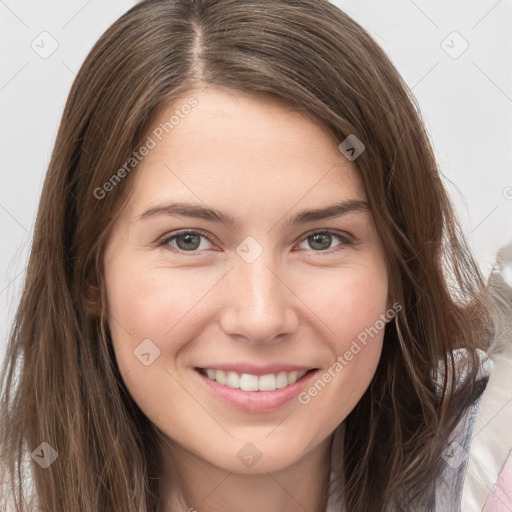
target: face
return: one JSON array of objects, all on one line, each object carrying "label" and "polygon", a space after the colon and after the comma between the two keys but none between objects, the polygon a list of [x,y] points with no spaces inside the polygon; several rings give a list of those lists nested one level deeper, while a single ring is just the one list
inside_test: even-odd
[{"label": "face", "polygon": [[341,154],[334,139],[321,126],[285,104],[272,99],[212,87],[191,91],[163,112],[148,140],[144,157],[131,178],[132,193],[109,238],[104,261],[110,328],[115,355],[126,387],[140,408],[172,446],[226,471],[242,473],[277,471],[298,461],[324,442],[357,404],[372,379],[381,354],[388,290],[388,278],[383,253],[356,167]]}]

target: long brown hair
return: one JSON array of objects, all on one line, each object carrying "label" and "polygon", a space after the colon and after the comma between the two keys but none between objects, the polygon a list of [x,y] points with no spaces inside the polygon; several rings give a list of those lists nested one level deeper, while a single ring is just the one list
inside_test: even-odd
[{"label": "long brown hair", "polygon": [[[145,138],[156,114],[168,103],[191,88],[212,85],[271,95],[321,121],[339,143],[353,133],[367,148],[355,161],[384,247],[390,279],[390,297],[403,307],[386,329],[381,359],[372,383],[346,421],[344,466],[347,479],[344,500],[349,511],[407,510],[411,500],[427,499],[444,462],[441,455],[451,431],[474,396],[477,363],[476,348],[486,349],[493,332],[483,279],[456,221],[413,96],[383,51],[356,22],[325,0],[146,0],[133,7],[107,30],[88,55],[70,91],[41,196],[25,284],[9,342],[2,376],[1,437],[3,496],[10,495],[16,511],[27,511],[31,495],[37,511],[110,512],[152,512],[162,510],[159,479],[161,472],[155,430],[127,392],[115,360],[106,323],[102,254],[112,226],[127,198],[135,168],[101,200],[97,191],[124,165]],[[452,349],[466,347],[472,364],[464,382],[455,389],[453,371],[444,381],[440,396],[430,378],[440,361],[453,368]],[[28,455],[46,441],[59,455],[47,469],[40,468]],[[32,494],[25,492],[30,477]]]}]

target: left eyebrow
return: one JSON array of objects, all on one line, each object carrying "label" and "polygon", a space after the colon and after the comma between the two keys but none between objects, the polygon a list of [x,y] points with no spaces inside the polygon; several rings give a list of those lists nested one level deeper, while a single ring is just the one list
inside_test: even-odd
[{"label": "left eyebrow", "polygon": [[306,210],[304,210],[286,222],[290,225],[296,225],[314,221],[337,217],[344,215],[351,212],[368,212],[370,209],[367,202],[359,200],[349,200],[323,208]]}]

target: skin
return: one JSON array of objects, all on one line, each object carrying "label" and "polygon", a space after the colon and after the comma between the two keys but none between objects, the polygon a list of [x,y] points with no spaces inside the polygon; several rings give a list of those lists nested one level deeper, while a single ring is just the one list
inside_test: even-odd
[{"label": "skin", "polygon": [[[192,90],[163,111],[154,126],[166,121],[192,95],[199,103],[143,160],[131,177],[132,195],[115,224],[106,249],[104,263],[110,326],[115,354],[124,382],[135,401],[161,434],[167,510],[223,511],[227,510],[262,511],[323,510],[328,476],[332,435],[361,398],[373,376],[381,354],[384,328],[306,405],[295,398],[270,413],[247,412],[223,403],[203,385],[193,367],[244,361],[260,365],[276,362],[305,365],[325,373],[350,347],[353,340],[388,310],[388,278],[382,247],[369,211],[354,211],[335,217],[293,226],[286,222],[302,210],[321,208],[347,200],[367,200],[355,166],[340,153],[337,141],[318,123],[300,114],[294,107],[268,97],[212,87]],[[215,221],[163,213],[141,217],[150,208],[173,201],[182,201],[217,209],[239,219],[233,228]],[[246,237],[254,237],[263,252],[250,264],[235,251]],[[133,352],[147,338],[161,351],[159,357],[146,367]],[[249,442],[256,446],[262,458],[249,469],[236,455]],[[159,247],[158,242],[179,229],[203,230],[209,237],[187,240],[180,236]],[[315,243],[310,231],[324,232],[328,228],[341,234]],[[182,493],[176,493],[175,480],[181,483]]]}]

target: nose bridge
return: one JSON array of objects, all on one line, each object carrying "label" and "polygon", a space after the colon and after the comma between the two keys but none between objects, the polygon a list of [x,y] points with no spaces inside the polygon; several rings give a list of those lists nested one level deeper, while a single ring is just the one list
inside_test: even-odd
[{"label": "nose bridge", "polygon": [[241,251],[235,260],[233,270],[230,275],[227,307],[222,318],[222,324],[226,333],[233,335],[240,335],[254,342],[269,342],[278,336],[292,331],[298,324],[291,299],[293,295],[285,284],[280,268],[276,263],[274,256],[270,250],[258,249],[253,241],[248,241],[246,247],[243,243],[237,248],[237,252]]},{"label": "nose bridge", "polygon": [[243,263],[238,263],[238,278],[242,286],[240,291],[244,294],[244,288],[247,298],[247,304],[251,304],[253,313],[268,314],[273,310],[275,311],[274,307],[284,306],[284,299],[280,290],[282,283],[279,279],[278,273],[270,258],[261,257],[251,264]]}]

